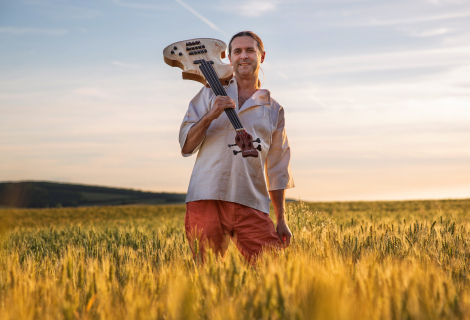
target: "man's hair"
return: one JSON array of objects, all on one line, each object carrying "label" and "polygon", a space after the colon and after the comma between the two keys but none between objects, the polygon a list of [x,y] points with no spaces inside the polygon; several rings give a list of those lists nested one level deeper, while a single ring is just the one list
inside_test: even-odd
[{"label": "man's hair", "polygon": [[257,43],[258,48],[260,52],[260,53],[264,52],[264,46],[262,41],[258,35],[251,31],[243,31],[239,32],[232,37],[229,43],[229,56],[231,55],[232,47],[231,43],[236,37],[247,36],[252,37]]}]

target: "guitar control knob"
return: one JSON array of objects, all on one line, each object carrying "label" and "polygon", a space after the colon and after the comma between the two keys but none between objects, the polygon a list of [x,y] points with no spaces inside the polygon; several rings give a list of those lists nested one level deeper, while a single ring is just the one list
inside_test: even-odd
[{"label": "guitar control knob", "polygon": [[172,50],[171,53],[172,54],[176,53]]},{"label": "guitar control knob", "polygon": [[179,56],[183,56],[183,53],[181,52],[179,52]]},{"label": "guitar control knob", "polygon": [[175,45],[173,49],[176,50],[178,49]]}]

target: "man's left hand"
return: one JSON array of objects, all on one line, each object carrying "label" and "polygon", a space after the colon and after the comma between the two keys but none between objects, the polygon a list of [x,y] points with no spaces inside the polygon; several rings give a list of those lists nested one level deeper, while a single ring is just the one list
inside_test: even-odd
[{"label": "man's left hand", "polygon": [[285,221],[286,220],[281,220],[277,222],[276,230],[280,238],[282,243],[282,247],[285,248],[289,246],[292,235],[291,231],[290,230]]}]

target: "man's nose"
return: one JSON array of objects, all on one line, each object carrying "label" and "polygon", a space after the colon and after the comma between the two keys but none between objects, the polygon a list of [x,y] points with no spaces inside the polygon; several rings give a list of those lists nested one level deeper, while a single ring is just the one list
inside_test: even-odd
[{"label": "man's nose", "polygon": [[248,56],[247,51],[243,50],[241,56],[242,59],[248,58]]}]

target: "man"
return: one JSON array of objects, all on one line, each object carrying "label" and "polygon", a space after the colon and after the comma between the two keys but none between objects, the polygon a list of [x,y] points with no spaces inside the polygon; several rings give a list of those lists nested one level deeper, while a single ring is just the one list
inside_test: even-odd
[{"label": "man", "polygon": [[[186,115],[181,126],[179,137],[183,157],[189,156],[199,151],[191,178],[186,200],[187,208],[185,219],[185,228],[189,240],[199,237],[199,248],[204,261],[204,253],[209,245],[217,254],[224,255],[228,247],[230,237],[248,262],[253,263],[263,248],[268,246],[286,247],[290,244],[291,234],[285,220],[285,189],[294,187],[290,169],[290,150],[284,126],[284,110],[271,96],[268,90],[260,88],[258,77],[259,69],[265,58],[264,46],[260,38],[252,32],[244,31],[233,36],[229,44],[229,59],[234,71],[234,77],[226,88],[227,96],[215,96],[211,89],[204,87],[191,101]],[[235,156],[227,146],[234,143],[235,133],[227,115],[223,112],[225,108],[234,108],[247,132],[255,138],[260,138],[262,147],[258,158]],[[271,199],[277,219],[277,229],[269,217],[269,196]],[[192,245],[193,253],[197,253]]]}]

